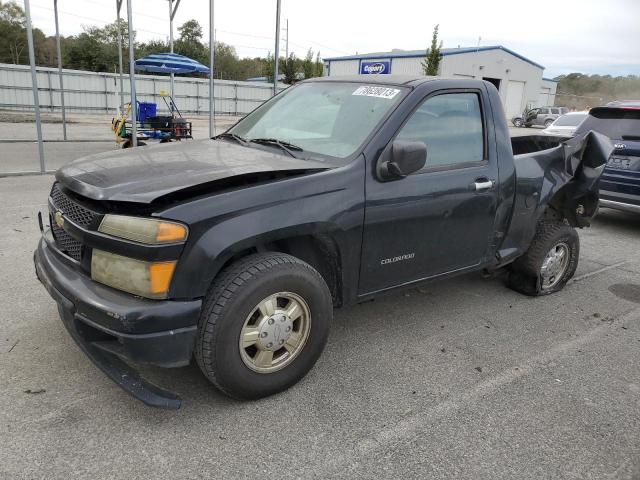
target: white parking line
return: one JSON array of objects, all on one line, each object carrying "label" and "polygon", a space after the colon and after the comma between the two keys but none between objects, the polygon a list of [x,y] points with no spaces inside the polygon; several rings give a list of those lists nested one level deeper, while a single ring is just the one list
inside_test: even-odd
[{"label": "white parking line", "polygon": [[610,265],[608,265],[594,271],[583,274],[575,277],[568,282],[569,283],[577,282],[590,277],[609,270],[617,268],[629,262],[626,260]]}]

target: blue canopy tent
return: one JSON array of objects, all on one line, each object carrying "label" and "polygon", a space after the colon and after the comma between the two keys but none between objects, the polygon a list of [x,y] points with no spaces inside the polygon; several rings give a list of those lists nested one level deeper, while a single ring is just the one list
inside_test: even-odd
[{"label": "blue canopy tent", "polygon": [[[178,74],[201,73],[210,74],[210,68],[188,57],[173,53],[160,53],[158,54],[152,54],[135,61],[135,68],[140,71],[152,73]],[[171,112],[175,110],[179,111],[171,94],[169,107]]]},{"label": "blue canopy tent", "polygon": [[185,56],[173,53],[161,53],[159,54],[152,54],[135,61],[135,66],[137,70],[153,73],[181,74],[194,73],[210,73],[210,68],[192,59]]},{"label": "blue canopy tent", "polygon": [[[137,102],[132,90],[132,102],[120,116],[112,121],[112,129],[116,136],[116,143],[123,143],[124,148],[141,144],[138,140],[157,139],[163,142],[192,138],[192,123],[184,120],[172,97],[161,90],[160,95],[169,108],[170,116],[157,115],[157,104],[153,102]],[[173,53],[162,53],[149,55],[134,62],[135,69],[146,72],[171,74],[210,73],[210,68],[196,61],[185,56]],[[127,119],[131,112],[131,122]],[[175,110],[179,116],[173,115]]]}]

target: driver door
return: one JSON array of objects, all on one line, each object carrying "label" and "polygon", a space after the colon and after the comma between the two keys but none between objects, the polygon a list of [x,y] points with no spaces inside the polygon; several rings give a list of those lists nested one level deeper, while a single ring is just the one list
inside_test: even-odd
[{"label": "driver door", "polygon": [[421,141],[427,145],[427,160],[424,168],[404,178],[383,182],[371,174],[367,175],[365,217],[359,293],[363,295],[424,279],[476,266],[483,262],[490,251],[497,201],[495,183],[498,178],[496,160],[489,153],[484,98],[481,90],[438,91],[428,96],[408,118],[393,139]]}]

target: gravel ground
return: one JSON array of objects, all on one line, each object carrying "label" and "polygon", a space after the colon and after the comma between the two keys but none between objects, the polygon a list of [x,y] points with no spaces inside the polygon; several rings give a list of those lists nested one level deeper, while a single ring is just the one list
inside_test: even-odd
[{"label": "gravel ground", "polygon": [[52,176],[0,178],[0,192],[4,207],[0,213],[5,239],[0,248],[2,310],[0,316],[0,479],[102,478],[127,479],[170,478],[389,478],[640,479],[640,218],[604,209],[591,228],[580,231],[582,250],[577,276],[561,293],[541,298],[528,298],[506,289],[499,278],[485,279],[476,274],[427,285],[336,312],[330,340],[318,364],[301,383],[281,394],[255,402],[236,402],[219,394],[193,366],[175,370],[145,369],[146,377],[181,394],[185,404],[179,412],[148,409],[110,382],[78,349],[60,323],[54,303],[35,278],[31,257],[39,236],[35,212],[43,210]]}]

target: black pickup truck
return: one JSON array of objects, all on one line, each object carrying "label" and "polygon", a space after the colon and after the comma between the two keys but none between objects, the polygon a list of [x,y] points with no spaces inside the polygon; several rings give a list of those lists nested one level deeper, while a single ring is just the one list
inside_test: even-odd
[{"label": "black pickup truck", "polygon": [[195,359],[205,376],[226,394],[245,400],[273,394],[294,384],[312,368],[327,341],[333,308],[361,302],[392,290],[471,271],[508,270],[508,285],[530,296],[558,292],[575,273],[580,243],[574,227],[585,227],[598,206],[598,180],[612,148],[607,137],[591,132],[566,140],[541,135],[511,139],[497,89],[480,80],[387,76],[314,79],[300,83],[275,96],[217,138],[93,155],[59,169],[48,200],[49,217],[34,256],[37,276],[57,303],[62,321],[78,345],[110,378],[146,404],[178,409],[180,397],[141,378],[135,364],[180,367]]}]

